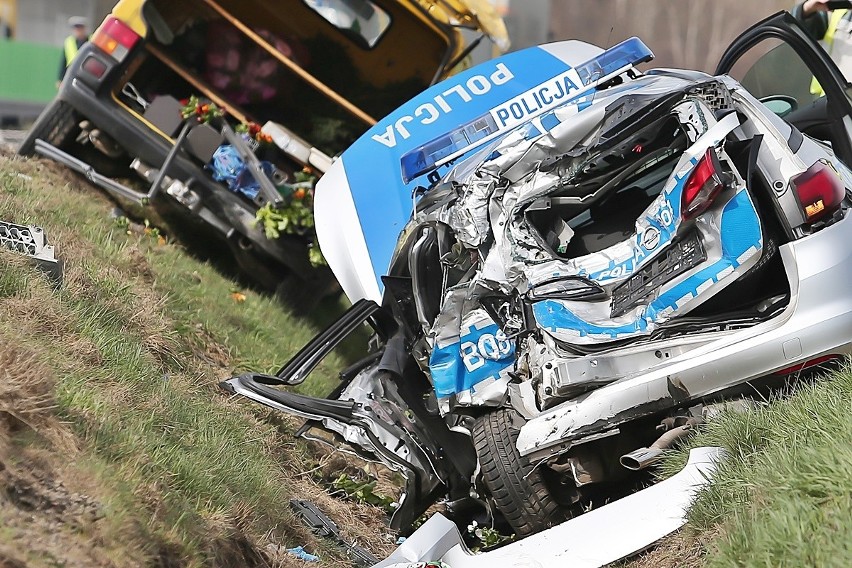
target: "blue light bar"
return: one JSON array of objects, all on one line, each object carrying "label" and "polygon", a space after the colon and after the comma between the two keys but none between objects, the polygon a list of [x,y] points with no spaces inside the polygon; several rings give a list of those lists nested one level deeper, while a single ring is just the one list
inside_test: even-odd
[{"label": "blue light bar", "polygon": [[616,45],[594,58],[576,68],[579,75],[584,85],[588,85],[601,78],[628,66],[632,66],[653,60],[654,56],[650,49],[637,37],[632,37]]},{"label": "blue light bar", "polygon": [[[505,108],[509,102],[499,105],[476,119],[405,154],[401,159],[402,176],[405,183],[485,142],[494,138],[502,132],[508,132],[520,124],[570,102],[575,101],[593,89],[596,83],[607,76],[625,70],[631,66],[652,60],[654,55],[639,38],[633,37],[620,43],[574,69],[567,68],[566,72],[535,87],[530,92],[555,80],[561,83],[564,79],[567,85],[574,85],[574,91],[564,87],[566,96],[545,105],[538,99],[531,105],[524,105],[525,112],[534,109],[523,117],[517,114],[510,116]],[[522,93],[509,101],[524,98],[528,93]],[[579,77],[580,84],[576,85],[569,77]]]},{"label": "blue light bar", "polygon": [[412,179],[431,169],[441,160],[462,149],[471,147],[488,137],[499,132],[496,122],[490,114],[485,114],[463,126],[445,135],[431,141],[405,154],[401,159],[404,181],[407,183]]}]

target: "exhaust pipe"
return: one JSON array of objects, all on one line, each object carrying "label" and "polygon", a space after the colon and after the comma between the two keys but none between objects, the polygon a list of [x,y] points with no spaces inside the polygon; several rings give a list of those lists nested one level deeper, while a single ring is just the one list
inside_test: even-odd
[{"label": "exhaust pipe", "polygon": [[620,460],[621,465],[630,470],[636,471],[644,469],[658,461],[664,456],[664,450],[669,448],[678,440],[689,434],[692,429],[699,421],[695,419],[692,419],[684,425],[670,429],[657,439],[650,447],[644,448],[640,448],[622,456]]}]

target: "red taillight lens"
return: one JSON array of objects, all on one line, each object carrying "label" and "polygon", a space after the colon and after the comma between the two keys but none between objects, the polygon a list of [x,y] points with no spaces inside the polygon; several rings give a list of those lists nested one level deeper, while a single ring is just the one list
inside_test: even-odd
[{"label": "red taillight lens", "polygon": [[124,59],[131,49],[138,41],[141,37],[128,26],[113,16],[109,16],[92,37],[92,42],[102,50],[120,62]]},{"label": "red taillight lens", "polygon": [[682,217],[687,220],[698,216],[709,208],[715,198],[726,185],[726,176],[723,175],[720,162],[713,147],[710,147],[706,152],[688,178],[682,196]]},{"label": "red taillight lens", "polygon": [[791,183],[795,189],[807,223],[812,223],[830,216],[839,209],[845,196],[846,189],[836,173],[831,167],[822,162],[817,162],[807,170],[791,179]]},{"label": "red taillight lens", "polygon": [[106,73],[107,67],[103,62],[92,56],[88,56],[82,65],[82,68],[96,78],[99,79]]},{"label": "red taillight lens", "polygon": [[843,356],[831,354],[829,355],[825,355],[799,363],[795,365],[778,370],[773,373],[775,375],[787,375],[803,371],[804,370],[828,362],[840,360]]}]

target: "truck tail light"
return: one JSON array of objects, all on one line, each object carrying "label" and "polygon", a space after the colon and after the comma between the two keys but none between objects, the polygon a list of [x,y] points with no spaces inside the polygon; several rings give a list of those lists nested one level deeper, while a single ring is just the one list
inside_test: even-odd
[{"label": "truck tail light", "polygon": [[822,162],[818,161],[807,170],[791,179],[791,184],[795,190],[807,223],[813,223],[831,216],[839,209],[846,194],[846,189],[836,173],[831,167]]},{"label": "truck tail light", "polygon": [[688,220],[696,217],[708,209],[717,195],[725,188],[728,182],[728,175],[724,173],[714,148],[710,147],[691,173],[686,183],[682,196],[682,217]]},{"label": "truck tail light", "polygon": [[121,63],[141,37],[123,22],[110,15],[92,36],[92,42],[103,51]]}]

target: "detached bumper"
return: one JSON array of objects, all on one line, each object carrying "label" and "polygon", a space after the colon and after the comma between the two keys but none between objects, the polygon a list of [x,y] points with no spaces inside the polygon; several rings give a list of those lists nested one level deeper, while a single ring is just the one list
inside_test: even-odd
[{"label": "detached bumper", "polygon": [[594,510],[545,531],[487,553],[473,554],[465,547],[455,525],[439,514],[433,516],[386,559],[373,568],[384,568],[405,563],[428,561],[442,561],[452,568],[491,568],[497,566],[525,566],[529,567],[566,566],[573,568],[598,568],[641,551],[686,524],[685,515],[697,492],[709,483],[723,454],[720,448],[702,447],[691,451],[687,465],[676,475],[646,489]]}]

